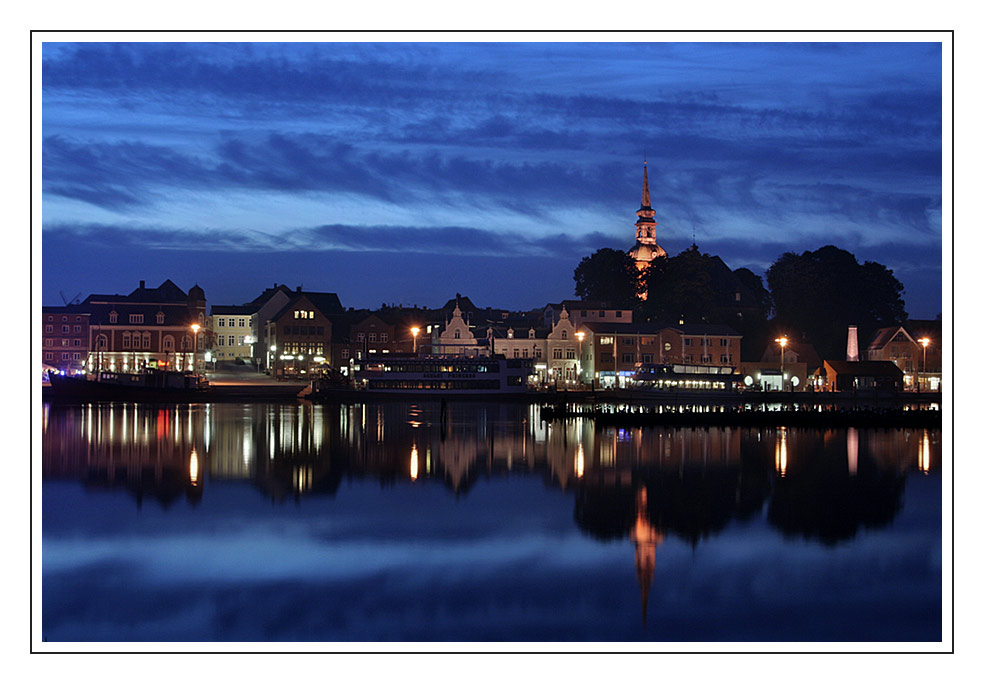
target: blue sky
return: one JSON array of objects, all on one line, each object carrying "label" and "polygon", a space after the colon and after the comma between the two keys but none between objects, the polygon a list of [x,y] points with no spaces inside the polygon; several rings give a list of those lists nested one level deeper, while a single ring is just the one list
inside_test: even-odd
[{"label": "blue sky", "polygon": [[42,48],[43,160],[42,300],[61,304],[60,293],[130,292],[141,278],[154,285],[168,277],[185,289],[198,282],[213,304],[243,303],[276,281],[339,294],[344,306],[374,307],[384,302],[438,306],[459,291],[478,305],[522,309],[573,296],[573,270],[581,258],[602,247],[631,248],[646,155],[659,241],[673,255],[697,241],[702,250],[761,274],[781,253],[835,245],[890,267],[905,286],[907,307],[912,317],[933,317],[942,310],[942,119],[941,46],[936,43],[154,43],[46,43]]}]

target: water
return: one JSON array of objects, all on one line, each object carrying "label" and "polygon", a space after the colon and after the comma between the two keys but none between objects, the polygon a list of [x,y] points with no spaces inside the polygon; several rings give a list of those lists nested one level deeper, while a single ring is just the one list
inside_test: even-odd
[{"label": "water", "polygon": [[43,411],[42,632],[47,641],[937,641],[942,639],[940,432],[935,430],[596,429],[590,421],[545,424],[536,407],[451,402],[442,421],[440,405],[397,403],[331,406],[243,404],[45,406]]}]

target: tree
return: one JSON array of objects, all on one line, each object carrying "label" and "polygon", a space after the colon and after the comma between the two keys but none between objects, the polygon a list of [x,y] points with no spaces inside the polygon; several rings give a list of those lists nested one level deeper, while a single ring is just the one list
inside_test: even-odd
[{"label": "tree", "polygon": [[584,257],[574,271],[575,294],[583,300],[605,301],[610,307],[631,308],[638,304],[639,282],[639,274],[634,261],[626,252],[604,247],[588,257]]},{"label": "tree", "polygon": [[876,262],[859,263],[850,252],[828,245],[813,252],[807,251],[800,255],[788,251],[775,261],[766,273],[774,305],[776,323],[793,331],[804,332],[823,358],[836,359],[845,357],[848,325],[858,325],[861,345],[877,328],[902,323],[907,317],[902,298],[903,286],[885,266]]},{"label": "tree", "polygon": [[716,294],[714,289],[709,258],[695,249],[689,249],[676,256],[654,261],[644,275],[647,297],[641,308],[649,320],[665,322],[675,322],[681,318],[692,323],[707,321],[715,317]]}]

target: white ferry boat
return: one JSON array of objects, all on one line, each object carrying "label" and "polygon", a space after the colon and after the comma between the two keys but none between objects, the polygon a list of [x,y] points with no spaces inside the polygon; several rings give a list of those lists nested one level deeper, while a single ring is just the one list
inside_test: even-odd
[{"label": "white ferry boat", "polygon": [[356,362],[353,371],[356,390],[373,393],[454,395],[469,395],[522,394],[528,391],[528,378],[534,371],[532,359],[508,359],[502,356],[480,357],[440,356],[428,356],[414,357],[388,356],[384,357],[372,357]]}]

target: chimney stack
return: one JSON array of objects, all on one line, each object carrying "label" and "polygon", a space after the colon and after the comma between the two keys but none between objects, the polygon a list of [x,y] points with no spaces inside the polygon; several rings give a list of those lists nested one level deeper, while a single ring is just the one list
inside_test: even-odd
[{"label": "chimney stack", "polygon": [[855,362],[859,360],[857,330],[857,326],[849,326],[848,331],[847,349],[846,360]]},{"label": "chimney stack", "polygon": [[145,280],[141,280],[140,279],[139,284],[140,289],[145,289]]}]

